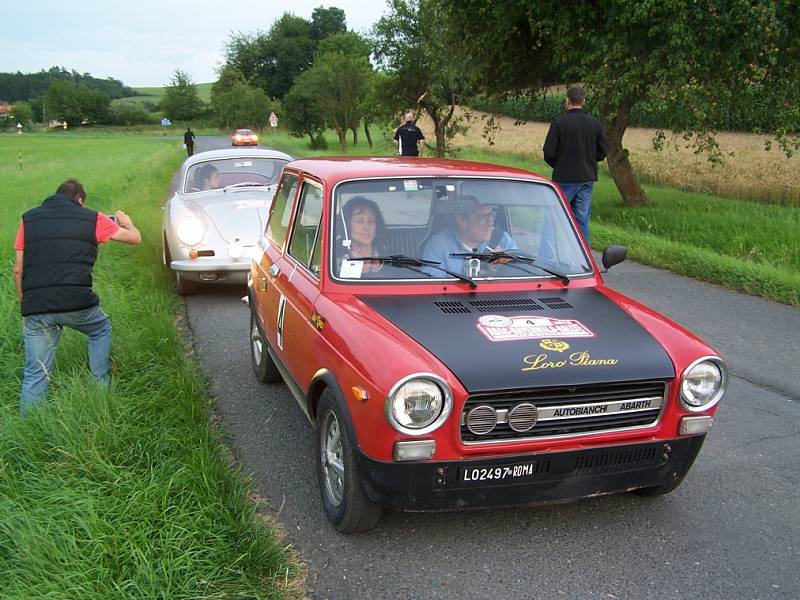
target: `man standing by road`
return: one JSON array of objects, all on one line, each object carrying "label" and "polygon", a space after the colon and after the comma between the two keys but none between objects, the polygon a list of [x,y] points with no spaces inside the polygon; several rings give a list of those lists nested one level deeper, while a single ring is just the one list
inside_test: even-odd
[{"label": "man standing by road", "polygon": [[99,306],[99,299],[92,289],[92,271],[97,255],[98,245],[111,240],[131,244],[139,244],[142,236],[126,213],[118,209],[113,218],[85,207],[86,193],[80,182],[71,178],[60,185],[55,194],[45,199],[41,205],[24,213],[15,240],[16,257],[14,271],[17,294],[23,317],[23,332],[26,358],[20,395],[20,411],[23,416],[33,407],[44,402],[47,395],[56,350],[63,327],[69,327],[88,335],[89,366],[94,378],[106,386],[110,381],[110,364],[111,324]]},{"label": "man standing by road", "polygon": [[560,186],[565,197],[569,202],[575,217],[587,242],[589,242],[589,221],[594,183],[597,179],[597,163],[605,159],[607,153],[603,127],[599,120],[583,110],[585,99],[584,90],[578,86],[568,88],[566,100],[566,112],[552,121],[543,147],[544,159],[553,169],[552,179]]},{"label": "man standing by road", "polygon": [[184,134],[184,144],[186,148],[188,156],[191,157],[193,154],[195,135],[191,130],[190,127],[187,127],[187,131]]},{"label": "man standing by road", "polygon": [[394,144],[398,149],[400,156],[419,156],[421,148],[424,148],[425,138],[421,130],[417,127],[413,121],[414,114],[409,110],[405,115],[405,122],[396,131],[394,137]]}]

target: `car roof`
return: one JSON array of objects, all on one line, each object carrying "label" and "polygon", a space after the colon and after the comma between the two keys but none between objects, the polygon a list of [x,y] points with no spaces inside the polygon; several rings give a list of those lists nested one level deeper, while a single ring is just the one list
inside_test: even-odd
[{"label": "car roof", "polygon": [[234,132],[239,133],[251,133],[253,132],[249,129],[238,129]]},{"label": "car roof", "polygon": [[294,160],[286,166],[311,174],[332,184],[349,179],[392,177],[521,177],[546,182],[550,181],[534,172],[516,168],[487,163],[460,160],[402,157],[317,157]]},{"label": "car roof", "polygon": [[219,159],[249,157],[256,158],[292,160],[291,156],[282,152],[273,149],[261,148],[239,149],[241,148],[229,148],[225,149],[206,151],[195,154],[184,161],[184,168],[197,163]]}]

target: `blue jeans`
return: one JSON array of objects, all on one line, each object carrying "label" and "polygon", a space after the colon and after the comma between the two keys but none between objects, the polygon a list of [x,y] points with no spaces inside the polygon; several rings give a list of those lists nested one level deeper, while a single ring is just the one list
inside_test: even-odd
[{"label": "blue jeans", "polygon": [[567,183],[557,182],[570,206],[586,241],[589,245],[589,220],[591,213],[591,206],[594,181],[576,182]]},{"label": "blue jeans", "polygon": [[63,327],[69,327],[88,335],[88,356],[91,373],[100,383],[107,386],[110,382],[110,367],[111,325],[108,318],[98,305],[81,310],[68,312],[30,315],[23,318],[23,333],[26,357],[20,396],[20,411],[23,416],[33,407],[43,403],[47,395],[56,351]]}]

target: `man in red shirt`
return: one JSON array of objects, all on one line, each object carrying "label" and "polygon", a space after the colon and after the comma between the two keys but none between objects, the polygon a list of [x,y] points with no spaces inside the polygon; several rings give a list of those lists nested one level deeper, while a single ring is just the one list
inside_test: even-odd
[{"label": "man in red shirt", "polygon": [[105,386],[109,383],[111,332],[110,322],[99,306],[99,299],[92,289],[92,271],[97,255],[97,246],[111,240],[131,244],[140,244],[141,235],[129,217],[121,210],[111,217],[85,207],[87,195],[81,183],[71,178],[60,185],[55,194],[45,199],[41,205],[23,214],[14,244],[16,255],[14,271],[18,299],[21,307],[26,357],[20,399],[20,410],[23,415],[46,399],[56,350],[63,326],[70,327],[87,335],[90,370],[95,378]]}]

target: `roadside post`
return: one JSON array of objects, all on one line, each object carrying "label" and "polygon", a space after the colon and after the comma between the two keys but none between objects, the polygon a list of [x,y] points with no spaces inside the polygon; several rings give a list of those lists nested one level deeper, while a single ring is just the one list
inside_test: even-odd
[{"label": "roadside post", "polygon": [[22,134],[22,124],[18,122],[17,125],[16,124],[18,134]]},{"label": "roadside post", "polygon": [[278,119],[277,115],[273,112],[271,112],[269,118],[270,127],[272,128],[273,134],[275,136],[276,132],[278,124]]}]

